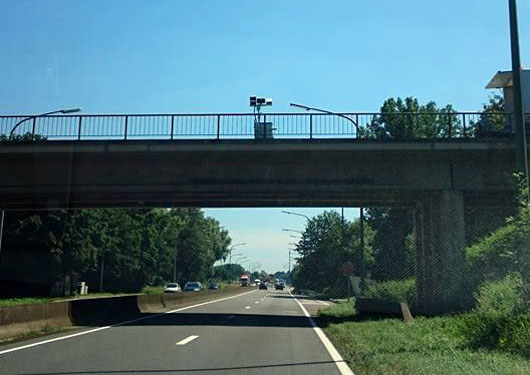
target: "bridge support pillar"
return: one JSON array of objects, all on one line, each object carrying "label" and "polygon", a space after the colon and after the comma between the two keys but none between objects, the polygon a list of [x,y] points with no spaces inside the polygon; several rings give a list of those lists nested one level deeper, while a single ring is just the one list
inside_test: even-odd
[{"label": "bridge support pillar", "polygon": [[450,190],[430,193],[420,201],[415,211],[414,220],[417,253],[416,258],[416,273],[417,301],[420,312],[427,314],[439,314],[458,310],[462,305],[462,282],[465,270],[465,243],[464,202],[462,192]]}]

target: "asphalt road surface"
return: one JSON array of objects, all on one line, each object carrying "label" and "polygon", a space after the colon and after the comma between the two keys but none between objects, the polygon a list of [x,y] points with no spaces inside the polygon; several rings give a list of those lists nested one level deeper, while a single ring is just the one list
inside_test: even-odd
[{"label": "asphalt road surface", "polygon": [[106,374],[192,374],[196,375],[229,374],[284,374],[295,375],[328,374],[333,375],[349,373],[346,365],[333,349],[319,330],[313,327],[307,313],[288,291],[260,291],[253,289],[244,294],[204,303],[165,314],[144,314],[140,319],[122,325],[81,331],[75,337],[72,332],[0,347],[0,374],[65,375]]}]

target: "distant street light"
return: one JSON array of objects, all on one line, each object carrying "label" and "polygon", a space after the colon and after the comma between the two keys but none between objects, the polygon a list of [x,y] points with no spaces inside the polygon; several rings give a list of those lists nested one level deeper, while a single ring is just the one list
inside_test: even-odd
[{"label": "distant street light", "polygon": [[303,217],[310,221],[311,219],[310,217],[304,214],[299,213],[291,211],[282,210],[281,212],[289,215],[293,215]]},{"label": "distant street light", "polygon": [[68,109],[62,109],[44,113],[27,117],[21,120],[15,124],[10,133],[9,138],[11,139],[17,127],[18,127],[23,123],[26,121],[39,117],[44,117],[49,115],[61,113],[62,114],[67,114],[80,112],[82,110],[79,108],[72,108]]},{"label": "distant street light", "polygon": [[232,253],[233,249],[239,246],[242,246],[248,244],[245,242],[241,242],[243,243],[238,243],[231,246],[230,249],[230,253],[229,262],[231,265],[232,261]]},{"label": "distant street light", "polygon": [[292,232],[300,234],[304,235],[303,234],[303,232],[301,231],[291,229],[283,228],[282,227],[282,231],[288,232]]}]

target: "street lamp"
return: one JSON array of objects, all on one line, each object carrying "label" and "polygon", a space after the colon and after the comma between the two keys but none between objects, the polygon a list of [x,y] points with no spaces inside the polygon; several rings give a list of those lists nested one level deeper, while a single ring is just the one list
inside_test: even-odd
[{"label": "street lamp", "polygon": [[282,231],[288,232],[292,232],[297,233],[301,235],[303,235],[303,232],[301,231],[291,229],[283,228],[282,227]]},{"label": "street lamp", "polygon": [[307,106],[302,104],[290,103],[290,106],[293,107],[304,109],[308,111],[310,111],[310,110],[323,113],[337,116],[345,119],[352,123],[355,127],[356,131],[356,137],[358,137],[359,129],[359,127],[356,121],[349,117],[343,114],[330,111],[314,107]]},{"label": "street lamp", "polygon": [[241,242],[243,243],[238,243],[231,246],[230,249],[230,254],[229,263],[231,263],[232,259],[232,251],[235,247],[242,246],[248,244],[245,242]]},{"label": "street lamp", "polygon": [[26,117],[16,123],[12,129],[10,133],[9,138],[11,139],[17,127],[18,127],[23,123],[26,121],[39,117],[44,117],[49,115],[61,113],[62,114],[68,114],[80,112],[82,110],[79,108],[70,108],[68,109],[62,109],[48,112],[36,115]]},{"label": "street lamp", "polygon": [[298,216],[306,218],[309,221],[312,219],[308,216],[307,215],[291,211],[283,210],[281,212],[286,214]]}]

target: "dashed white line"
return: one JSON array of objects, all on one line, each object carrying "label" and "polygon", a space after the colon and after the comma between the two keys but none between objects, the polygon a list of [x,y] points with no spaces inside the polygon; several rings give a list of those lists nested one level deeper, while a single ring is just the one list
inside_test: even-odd
[{"label": "dashed white line", "polygon": [[259,304],[259,301],[256,301],[253,303],[258,304]]},{"label": "dashed white line", "polygon": [[200,336],[196,335],[192,335],[176,343],[176,345],[185,345],[194,340],[198,338]]},{"label": "dashed white line", "polygon": [[250,306],[246,306],[245,309],[250,309],[252,307]]},{"label": "dashed white line", "polygon": [[38,342],[13,348],[0,351],[0,355],[24,349],[67,339],[100,331],[115,327],[121,326],[130,323],[144,320],[153,318],[161,315],[173,313],[182,311],[205,305],[227,300],[230,299],[243,296],[252,293],[257,292],[255,291],[248,292],[214,300],[205,302],[190,306],[184,307],[174,310],[168,311],[158,314],[152,315],[123,322],[112,325],[97,328],[77,333],[59,337]]}]

